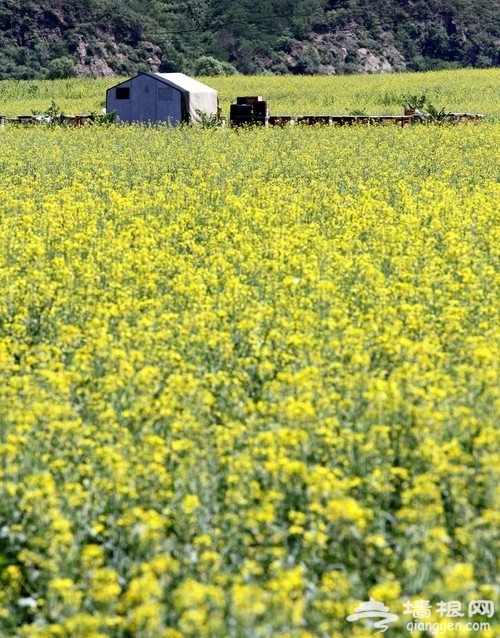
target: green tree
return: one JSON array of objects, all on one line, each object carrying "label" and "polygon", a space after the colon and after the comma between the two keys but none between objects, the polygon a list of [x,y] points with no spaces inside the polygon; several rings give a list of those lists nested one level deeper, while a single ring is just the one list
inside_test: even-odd
[{"label": "green tree", "polygon": [[46,76],[47,79],[58,79],[76,77],[77,73],[76,65],[73,59],[69,55],[54,59],[47,65]]},{"label": "green tree", "polygon": [[236,68],[228,62],[221,61],[211,56],[202,56],[196,60],[193,66],[193,71],[195,75],[204,76],[223,76],[234,75],[238,73]]}]

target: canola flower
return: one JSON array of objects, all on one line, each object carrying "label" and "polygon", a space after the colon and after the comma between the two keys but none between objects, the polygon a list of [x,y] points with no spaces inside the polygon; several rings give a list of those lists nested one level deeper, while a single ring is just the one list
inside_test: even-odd
[{"label": "canola flower", "polygon": [[[481,126],[396,128],[223,130],[117,128],[0,130],[2,177],[0,218],[0,635],[26,638],[71,637],[100,638],[269,637],[318,638],[372,635],[366,625],[345,621],[361,600],[381,599],[402,619],[390,628],[393,636],[408,636],[402,611],[404,600],[498,600],[496,537],[499,520],[499,336],[498,310],[500,125],[489,122]],[[492,638],[499,632],[496,616],[482,636]]]}]

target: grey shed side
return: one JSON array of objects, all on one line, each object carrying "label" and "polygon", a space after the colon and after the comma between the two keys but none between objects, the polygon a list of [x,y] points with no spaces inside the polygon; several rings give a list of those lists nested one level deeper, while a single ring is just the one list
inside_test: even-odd
[{"label": "grey shed side", "polygon": [[106,96],[106,112],[115,111],[120,120],[127,123],[138,122],[168,122],[174,125],[184,122],[199,122],[200,118],[196,111],[201,111],[209,115],[217,115],[218,97],[216,90],[181,73],[171,73],[165,74],[152,72],[141,74],[108,89]]}]

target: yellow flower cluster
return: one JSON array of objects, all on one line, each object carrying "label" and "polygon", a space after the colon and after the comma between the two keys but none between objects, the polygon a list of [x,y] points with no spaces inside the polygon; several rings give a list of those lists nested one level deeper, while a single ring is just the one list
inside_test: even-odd
[{"label": "yellow flower cluster", "polygon": [[[0,635],[27,638],[232,638],[368,636],[366,625],[345,621],[355,606],[373,596],[402,617],[391,630],[393,636],[408,636],[402,613],[405,600],[498,600],[499,444],[498,432],[500,336],[498,309],[500,124],[486,123],[479,127],[315,128],[224,130],[117,128],[1,130],[0,267]],[[490,618],[490,638],[500,629]]]}]

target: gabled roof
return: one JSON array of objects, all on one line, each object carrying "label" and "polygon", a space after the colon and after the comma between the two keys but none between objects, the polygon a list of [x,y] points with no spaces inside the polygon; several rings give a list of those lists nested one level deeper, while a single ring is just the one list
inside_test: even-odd
[{"label": "gabled roof", "polygon": [[207,92],[217,93],[217,91],[209,86],[190,77],[182,73],[157,73],[151,72],[146,74],[181,90],[194,93]]},{"label": "gabled roof", "polygon": [[163,83],[173,87],[185,93],[208,93],[217,94],[216,90],[182,73],[163,73],[148,72],[144,73],[141,73],[109,88],[115,88],[132,80],[143,75],[149,76]]}]

